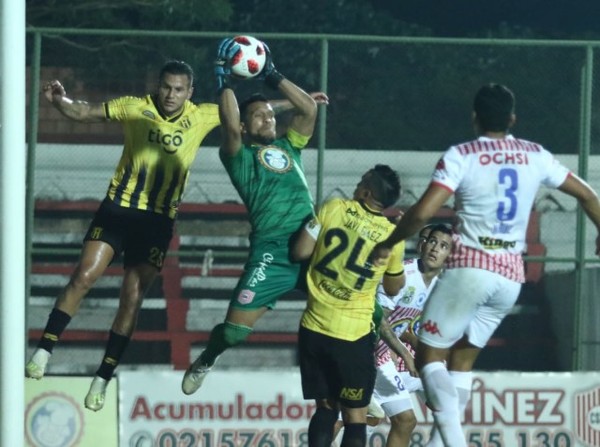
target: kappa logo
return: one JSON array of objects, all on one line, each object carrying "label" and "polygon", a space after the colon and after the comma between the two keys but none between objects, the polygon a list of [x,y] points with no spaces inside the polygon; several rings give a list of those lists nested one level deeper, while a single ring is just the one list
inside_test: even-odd
[{"label": "kappa logo", "polygon": [[433,335],[441,335],[436,322],[431,322],[433,321],[429,320],[428,321],[421,325],[421,329],[425,332],[429,333]]},{"label": "kappa logo", "polygon": [[581,422],[577,424],[577,428],[576,432],[577,436],[585,445],[590,447],[600,445],[600,386],[574,395],[576,414],[576,420]]},{"label": "kappa logo", "polygon": [[284,173],[290,170],[293,166],[293,161],[287,152],[280,148],[275,146],[267,146],[260,149],[258,153],[258,158],[261,164],[270,171],[278,173]]}]

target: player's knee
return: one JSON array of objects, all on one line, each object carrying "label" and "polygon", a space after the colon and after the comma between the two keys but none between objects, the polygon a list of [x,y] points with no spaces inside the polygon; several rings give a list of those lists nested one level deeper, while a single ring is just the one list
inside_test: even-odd
[{"label": "player's knee", "polygon": [[235,324],[228,322],[224,323],[223,333],[224,339],[227,344],[232,347],[242,343],[246,340],[253,330],[252,328],[247,326]]},{"label": "player's knee", "polygon": [[381,418],[374,417],[369,415],[367,415],[367,425],[371,427],[373,427],[377,426],[381,423],[383,419]]},{"label": "player's knee", "polygon": [[417,424],[417,420],[414,413],[411,409],[410,411],[404,411],[391,417],[390,418],[391,425],[391,429],[399,433],[406,433],[410,434],[415,428]]}]

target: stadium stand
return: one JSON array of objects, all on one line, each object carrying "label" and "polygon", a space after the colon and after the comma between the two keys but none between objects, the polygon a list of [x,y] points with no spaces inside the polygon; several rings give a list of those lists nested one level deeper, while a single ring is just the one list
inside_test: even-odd
[{"label": "stadium stand", "polygon": [[[170,251],[161,275],[149,292],[142,309],[132,344],[122,361],[122,368],[149,367],[183,369],[200,351],[208,338],[210,329],[224,317],[231,290],[242,270],[248,251],[248,225],[244,205],[227,203],[223,204],[183,204]],[[57,294],[66,282],[76,261],[85,229],[98,205],[98,201],[36,201],[32,264],[30,281],[31,293],[28,315],[29,327],[29,348],[33,349]],[[547,331],[538,331],[544,316],[539,300],[531,298],[539,293],[538,285],[543,273],[543,263],[528,263],[528,280],[514,313],[508,317],[482,355],[478,367],[485,369],[511,369],[528,370],[534,365],[537,371],[551,369],[553,338]],[[64,334],[55,352],[56,359],[49,366],[49,373],[88,374],[93,372],[117,306],[122,272],[121,266],[117,260],[87,296],[78,315]],[[301,294],[293,293],[281,299],[273,314],[261,319],[248,343],[225,355],[220,363],[224,366],[292,366],[296,364],[296,329],[305,301]],[[539,239],[539,218],[535,215],[528,235],[529,253],[544,254],[544,248]],[[435,218],[442,223],[452,219],[452,210],[446,209]],[[407,241],[407,256],[415,256],[413,241]]]}]

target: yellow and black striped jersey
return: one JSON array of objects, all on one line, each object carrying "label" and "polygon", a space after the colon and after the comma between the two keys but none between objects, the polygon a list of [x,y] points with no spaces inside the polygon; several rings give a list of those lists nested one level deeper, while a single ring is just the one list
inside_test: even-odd
[{"label": "yellow and black striped jersey", "polygon": [[354,200],[332,199],[322,206],[317,216],[307,226],[321,226],[307,274],[309,295],[307,307],[302,316],[301,325],[311,330],[339,339],[353,341],[367,334],[372,328],[376,289],[384,274],[393,275],[403,275],[404,242],[396,244],[386,265],[376,267],[369,263],[368,259],[375,245],[388,237],[395,227],[384,215],[368,208],[362,203]]},{"label": "yellow and black striped jersey", "polygon": [[123,152],[109,187],[107,195],[114,202],[123,207],[150,211],[175,218],[189,174],[190,168],[205,136],[220,123],[217,104],[202,104],[196,105],[189,101],[185,102],[181,113],[172,117],[164,117],[158,110],[151,95],[142,98],[130,97],[122,97],[104,103],[105,113],[108,120],[122,122],[125,139]]}]

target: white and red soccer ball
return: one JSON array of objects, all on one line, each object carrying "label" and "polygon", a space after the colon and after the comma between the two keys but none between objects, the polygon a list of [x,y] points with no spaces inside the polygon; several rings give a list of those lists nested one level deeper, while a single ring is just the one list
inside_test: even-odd
[{"label": "white and red soccer ball", "polygon": [[240,45],[240,49],[231,57],[231,70],[232,74],[240,78],[248,79],[257,76],[264,68],[266,61],[266,51],[263,43],[259,40],[251,36],[243,35],[234,37],[234,40]]}]

